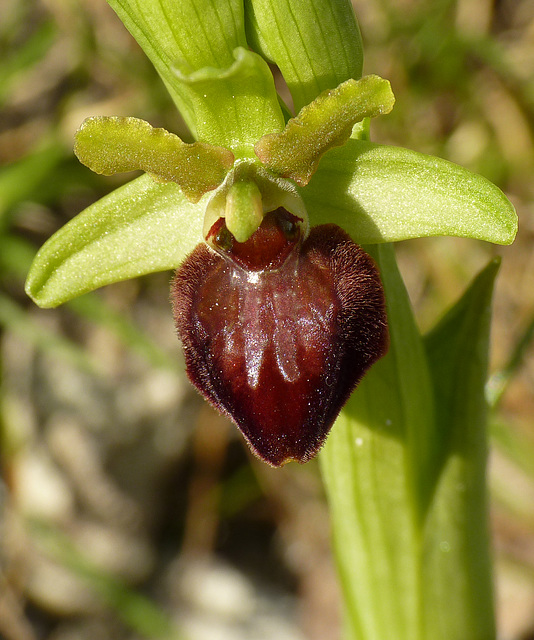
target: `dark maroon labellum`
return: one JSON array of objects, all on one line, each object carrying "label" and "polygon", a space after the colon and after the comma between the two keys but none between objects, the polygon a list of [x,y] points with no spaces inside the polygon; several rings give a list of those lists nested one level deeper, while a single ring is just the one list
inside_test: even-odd
[{"label": "dark maroon labellum", "polygon": [[172,287],[175,321],[183,345],[189,378],[206,399],[235,422],[257,455],[275,467],[292,460],[303,463],[315,456],[342,407],[367,369],[388,350],[388,334],[382,285],[374,262],[342,229],[334,225],[315,226],[303,242],[298,218],[281,208],[266,215],[261,226],[246,243],[236,242],[221,218],[210,230],[208,241],[214,249],[201,243],[177,270]]}]

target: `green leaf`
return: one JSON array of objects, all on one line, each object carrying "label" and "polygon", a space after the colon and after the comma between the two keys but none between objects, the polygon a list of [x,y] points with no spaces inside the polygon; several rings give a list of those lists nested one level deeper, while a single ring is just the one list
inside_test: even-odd
[{"label": "green leaf", "polygon": [[26,284],[26,292],[40,307],[54,307],[74,297],[107,284],[153,272],[176,268],[184,258],[202,239],[204,199],[195,205],[186,200],[177,184],[155,182],[145,174],[108,195],[86,209],[58,231],[40,249],[30,270]]},{"label": "green leaf", "polygon": [[255,152],[264,165],[277,174],[292,179],[300,186],[306,186],[317,168],[321,157],[331,148],[343,145],[350,137],[355,124],[368,117],[376,116],[390,112],[394,104],[394,98],[389,82],[375,75],[371,75],[357,80],[349,79],[334,89],[323,92],[311,103],[303,108],[295,118],[291,118],[282,132],[269,134],[261,138],[254,147]]},{"label": "green leaf", "polygon": [[391,341],[389,353],[374,365],[362,381],[338,419],[320,455],[321,466],[331,512],[334,548],[344,598],[349,637],[360,640],[429,640],[420,631],[422,607],[419,542],[422,524],[432,490],[430,483],[435,457],[434,419],[431,383],[421,337],[415,323],[405,288],[396,266],[392,246],[380,245],[372,250],[380,268],[386,296]]},{"label": "green leaf", "polygon": [[284,120],[268,65],[261,57],[248,50],[245,36],[242,0],[148,0],[141,2],[134,0],[107,0],[154,64],[194,136],[201,141],[230,148],[238,154],[248,155],[242,145],[252,144],[263,135],[283,128]]},{"label": "green leaf", "polygon": [[221,184],[234,161],[233,153],[222,147],[216,147],[202,143],[186,144],[177,136],[161,128],[154,128],[148,123],[140,119],[129,117],[92,117],[86,119],[76,133],[74,151],[79,160],[93,171],[100,174],[109,175],[141,169],[151,174],[154,179],[162,181],[171,181],[179,184],[186,197],[193,202],[197,202],[204,193],[215,188]]},{"label": "green leaf", "polygon": [[348,231],[359,243],[382,243],[426,236],[449,235],[475,238],[499,244],[510,244],[514,239],[517,229],[517,216],[513,207],[504,194],[488,180],[448,161],[401,148],[380,145],[351,139],[344,146],[330,150],[322,159],[318,169],[307,186],[300,190],[313,225],[334,222]]},{"label": "green leaf", "polygon": [[279,67],[292,95],[296,113],[325,90],[332,89],[349,78],[359,78],[362,72],[363,56],[361,37],[351,3],[347,0],[282,0],[275,2],[268,0],[245,0],[245,9],[247,36],[251,46]]},{"label": "green leaf", "polygon": [[485,485],[484,383],[486,372],[491,290],[497,266],[494,262],[478,277],[462,299],[423,343],[415,326],[406,293],[388,244],[372,250],[380,267],[385,288],[391,335],[391,351],[371,369],[347,404],[319,456],[332,515],[333,541],[345,604],[347,637],[357,640],[490,640],[494,638]]},{"label": "green leaf", "polygon": [[426,522],[423,571],[426,606],[426,624],[430,637],[437,640],[487,640],[495,637],[489,549],[488,512],[485,477],[487,455],[485,383],[487,376],[492,291],[500,260],[493,260],[477,277],[464,295],[425,339],[436,404],[437,432],[441,457],[436,466],[437,483],[431,509]]}]

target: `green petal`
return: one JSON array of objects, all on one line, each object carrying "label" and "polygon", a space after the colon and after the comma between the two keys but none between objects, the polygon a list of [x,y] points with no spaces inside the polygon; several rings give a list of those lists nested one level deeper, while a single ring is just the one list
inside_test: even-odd
[{"label": "green petal", "polygon": [[375,75],[370,75],[358,80],[349,79],[333,90],[326,91],[320,95],[311,103],[303,108],[296,117],[289,120],[286,127],[282,132],[269,134],[261,138],[254,147],[255,153],[268,168],[279,175],[292,179],[300,186],[306,185],[317,168],[320,159],[325,152],[334,147],[343,145],[350,137],[355,124],[368,117],[376,116],[390,112],[394,104],[394,98],[389,82]]},{"label": "green petal", "polygon": [[346,0],[279,0],[245,0],[245,11],[248,40],[253,48],[278,65],[291,92],[296,113],[325,90],[332,89],[349,78],[360,78],[362,71],[363,56],[361,37],[351,3]]},{"label": "green petal", "polygon": [[358,243],[374,243],[396,241],[418,237],[445,235],[470,237],[500,244],[510,244],[514,239],[517,229],[517,216],[513,207],[504,194],[488,180],[448,161],[401,148],[378,145],[366,141],[349,140],[344,147],[333,149],[326,154],[309,184],[300,191],[306,204],[312,225],[333,222],[346,229]]},{"label": "green petal", "polygon": [[233,153],[222,147],[215,147],[202,143],[186,144],[177,136],[161,128],[154,128],[148,123],[140,119],[129,117],[93,117],[85,120],[77,132],[74,151],[80,161],[97,173],[107,175],[141,169],[151,174],[154,179],[178,183],[186,197],[196,203],[203,194],[221,184],[234,161]]},{"label": "green petal", "polygon": [[176,268],[184,258],[202,239],[204,200],[195,205],[185,199],[178,185],[171,183],[163,184],[155,182],[146,174],[116,190],[89,207],[54,234],[37,253],[26,282],[26,292],[40,307],[54,307],[70,299],[101,286],[153,272]]}]

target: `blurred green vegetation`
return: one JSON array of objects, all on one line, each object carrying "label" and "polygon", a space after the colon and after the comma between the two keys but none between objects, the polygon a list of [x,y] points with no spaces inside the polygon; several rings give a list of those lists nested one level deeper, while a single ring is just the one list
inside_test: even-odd
[{"label": "blurred green vegetation", "polygon": [[[187,623],[195,603],[181,592],[177,597],[169,567],[193,557],[223,558],[250,577],[262,574],[274,589],[295,599],[289,620],[309,638],[334,638],[338,617],[333,571],[329,562],[326,510],[315,463],[275,472],[251,461],[234,429],[204,406],[185,382],[179,344],[174,335],[168,299],[169,273],[112,286],[53,311],[39,311],[23,293],[24,276],[37,248],[72,216],[128,178],[101,178],[80,165],[72,153],[73,132],[88,115],[133,115],[188,138],[188,133],[151,65],[103,0],[3,0],[0,6],[0,407],[3,518],[0,524],[0,635],[8,640],[86,638],[156,638]],[[492,376],[487,389],[492,408],[492,444],[490,477],[493,499],[492,519],[497,561],[499,623],[503,638],[526,640],[534,635],[534,367],[532,344],[534,320],[534,9],[532,0],[355,0],[365,45],[365,71],[390,79],[397,101],[393,113],[373,123],[373,139],[444,157],[489,177],[507,193],[519,212],[520,231],[515,245],[501,249],[469,240],[438,238],[401,243],[396,250],[422,329],[428,330],[493,254],[503,255],[494,311]],[[52,565],[73,588],[62,594],[51,588]],[[26,525],[30,519],[44,523],[40,529]],[[131,541],[132,556],[119,557]],[[43,530],[54,545],[42,545]],[[116,552],[106,556],[104,542]]]}]

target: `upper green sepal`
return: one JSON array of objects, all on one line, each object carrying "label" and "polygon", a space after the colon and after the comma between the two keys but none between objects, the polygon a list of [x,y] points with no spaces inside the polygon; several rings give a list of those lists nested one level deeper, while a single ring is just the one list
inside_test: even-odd
[{"label": "upper green sepal", "polygon": [[188,93],[189,106],[195,113],[197,139],[215,145],[221,145],[232,150],[237,157],[244,158],[254,157],[253,146],[256,141],[265,134],[282,130],[285,125],[285,120],[277,96],[273,76],[267,63],[257,54],[242,47],[236,47],[233,52],[234,62],[227,67],[221,68],[208,66],[197,69],[193,69],[187,64],[176,61],[173,69],[175,77]]},{"label": "upper green sepal", "polygon": [[197,202],[203,194],[221,184],[234,161],[234,153],[223,147],[217,147],[198,142],[191,144],[184,143],[179,137],[161,128],[153,128],[148,122],[132,117],[92,117],[86,119],[76,133],[74,151],[80,161],[97,173],[107,175],[141,169],[151,174],[155,180],[179,183],[185,196],[193,202]]},{"label": "upper green sepal", "polygon": [[[157,69],[194,137],[201,141],[229,146],[223,142],[214,142],[205,136],[204,122],[195,111],[195,92],[182,81],[175,72],[176,66],[187,68],[187,74],[206,67],[226,69],[234,62],[233,51],[238,47],[246,47],[243,5],[243,0],[117,0],[108,0],[108,2]],[[235,120],[241,115],[236,111]]]},{"label": "upper green sepal", "polygon": [[308,184],[323,154],[333,147],[341,146],[350,138],[354,125],[367,117],[372,117],[391,112],[394,104],[394,98],[389,82],[375,75],[368,75],[359,80],[349,79],[334,89],[323,92],[310,104],[302,108],[298,115],[290,120],[283,131],[263,136],[254,147],[255,153],[265,166],[279,175],[293,179],[300,187]]}]

